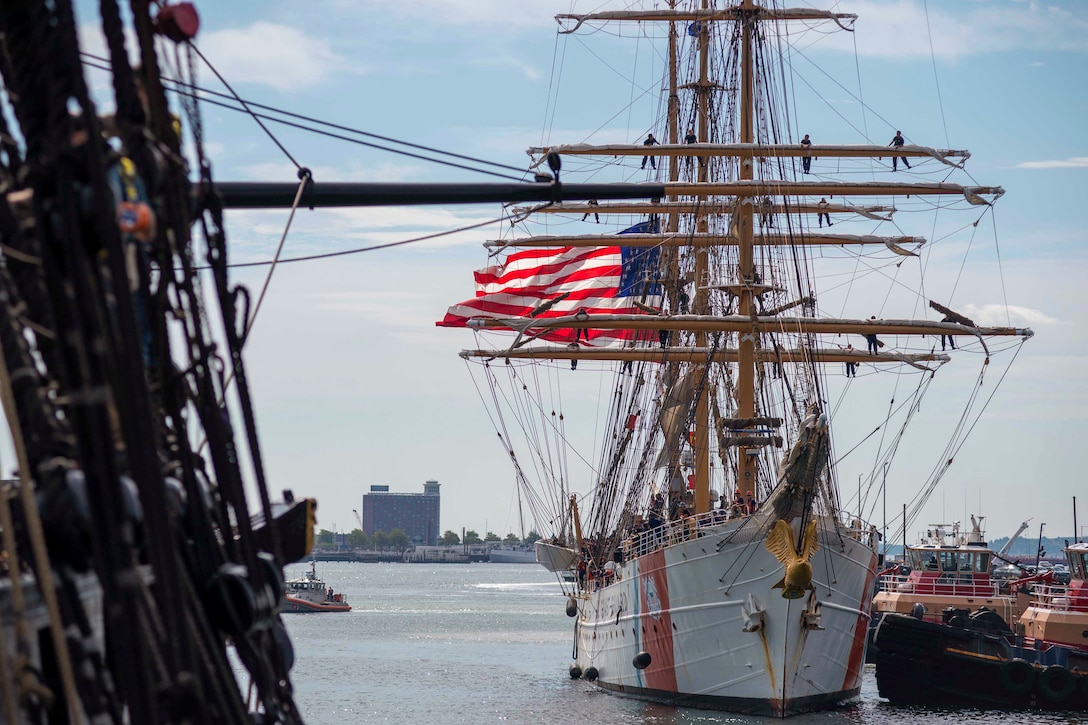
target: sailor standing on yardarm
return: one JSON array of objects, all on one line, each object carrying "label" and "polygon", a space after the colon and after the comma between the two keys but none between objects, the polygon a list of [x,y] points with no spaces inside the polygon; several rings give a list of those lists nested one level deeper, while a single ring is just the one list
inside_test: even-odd
[{"label": "sailor standing on yardarm", "polygon": [[[879,341],[875,333],[866,333],[864,336],[867,341],[867,352],[873,354],[878,354],[881,343]],[[869,321],[875,321],[877,317],[871,316]]]},{"label": "sailor standing on yardarm", "polygon": [[[895,135],[889,145],[898,149],[906,143],[900,131],[897,130]],[[911,168],[909,163],[906,157],[900,157],[892,156],[893,166],[893,171],[897,171],[897,162],[901,159],[906,167],[907,169]]]},{"label": "sailor standing on yardarm", "polygon": [[[685,144],[693,144],[697,142],[697,137],[693,128],[689,128],[685,137]],[[690,169],[692,165],[693,156],[688,156],[686,159],[686,166]],[[698,158],[701,166],[704,162],[702,157]]]},{"label": "sailor standing on yardarm", "polygon": [[[643,156],[641,167],[643,170],[646,166],[648,160],[652,169],[656,169],[656,162],[655,157],[651,155]],[[658,141],[654,137],[651,132],[643,143],[646,146],[658,145]]]}]

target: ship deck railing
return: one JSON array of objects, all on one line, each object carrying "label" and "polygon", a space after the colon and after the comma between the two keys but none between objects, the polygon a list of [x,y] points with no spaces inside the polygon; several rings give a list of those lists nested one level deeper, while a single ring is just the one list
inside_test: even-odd
[{"label": "ship deck railing", "polygon": [[1071,589],[1063,585],[1036,585],[1033,591],[1033,597],[1032,606],[1055,611],[1084,613],[1088,611],[1088,591]]},{"label": "ship deck railing", "polygon": [[[705,533],[712,527],[720,526],[731,521],[749,518],[749,514],[733,515],[725,509],[714,509],[701,514],[666,522],[655,528],[633,534],[624,541],[623,552],[625,559],[641,556],[683,541],[691,540]],[[856,519],[849,525],[845,522],[841,522],[841,534],[858,541],[873,549],[878,545],[879,537],[876,527],[867,525]]]},{"label": "ship deck railing", "polygon": [[696,538],[710,527],[722,525],[731,520],[744,517],[735,516],[730,517],[724,509],[715,509],[701,514],[666,522],[657,527],[632,535],[625,540],[623,550],[625,559],[642,556],[671,545]]},{"label": "ship deck railing", "polygon": [[874,549],[878,546],[880,539],[880,535],[877,527],[854,517],[842,516],[839,521],[841,526],[841,532],[844,537],[850,538],[871,548]]},{"label": "ship deck railing", "polygon": [[938,578],[917,580],[905,575],[889,574],[879,578],[879,590],[890,593],[961,597],[988,597],[1011,596],[1009,591],[1002,592],[999,584],[994,582],[983,583],[973,579],[966,575],[962,578],[956,574],[945,574]]}]

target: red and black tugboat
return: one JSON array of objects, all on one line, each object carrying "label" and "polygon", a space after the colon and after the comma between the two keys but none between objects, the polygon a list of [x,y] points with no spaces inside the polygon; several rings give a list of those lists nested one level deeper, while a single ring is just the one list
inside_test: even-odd
[{"label": "red and black tugboat", "polygon": [[942,623],[942,612],[951,609],[972,611],[984,607],[995,612],[1010,626],[1014,626],[1031,602],[1032,586],[1038,583],[1053,583],[1054,575],[1048,571],[1037,574],[1027,574],[1015,580],[995,578],[992,573],[997,554],[987,544],[981,526],[982,519],[971,515],[971,532],[964,534],[958,524],[929,524],[924,537],[918,543],[906,546],[905,565],[892,567],[880,573],[872,605],[872,616],[866,662],[875,663],[876,645],[873,636],[882,617],[889,613],[907,614],[927,622]]},{"label": "red and black tugboat", "polygon": [[892,612],[883,617],[875,633],[877,681],[880,695],[896,703],[1077,710],[1088,710],[1088,543],[1077,543],[1065,549],[1073,576],[1069,587],[1039,586],[1015,633],[996,611],[983,607],[975,611],[950,607],[943,612],[941,623]]}]

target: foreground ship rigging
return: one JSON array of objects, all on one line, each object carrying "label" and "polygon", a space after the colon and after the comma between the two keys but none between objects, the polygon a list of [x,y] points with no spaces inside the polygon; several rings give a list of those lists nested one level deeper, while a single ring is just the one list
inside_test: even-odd
[{"label": "foreground ship rigging", "polygon": [[[222,211],[203,150],[198,108],[190,104],[184,118],[199,158],[194,185],[161,81],[156,44],[185,43],[197,27],[191,8],[171,9],[133,1],[131,12],[142,68],[130,65],[119,5],[112,0],[100,4],[116,113],[109,117],[111,147],[81,67],[76,23],[70,0],[0,3],[0,71],[6,92],[0,114],[0,392],[18,463],[18,479],[0,485],[0,723],[300,722],[289,673],[295,655],[278,612],[283,600],[282,566],[303,556],[312,543],[313,500],[290,500],[274,508],[266,481],[243,358],[248,293],[229,283]],[[204,298],[197,270],[197,257],[208,259],[214,302]],[[259,493],[256,511],[247,500],[246,481]],[[228,399],[227,372],[235,383]]]},{"label": "foreground ship rigging", "polygon": [[[558,154],[594,173],[632,157],[668,172],[663,196],[649,203],[561,204],[512,212],[517,228],[567,215],[588,223],[622,219],[620,236],[599,234],[510,236],[486,245],[503,260],[477,272],[477,296],[451,308],[439,325],[474,329],[493,345],[461,353],[481,374],[499,434],[548,541],[538,545],[538,559],[552,570],[579,569],[566,611],[575,621],[572,673],[613,692],[680,704],[781,716],[832,705],[859,693],[879,535],[875,527],[845,511],[832,461],[830,400],[825,364],[898,366],[931,376],[950,356],[935,350],[900,352],[885,341],[929,336],[942,342],[973,338],[984,351],[991,337],[1031,337],[1030,329],[984,327],[933,301],[941,321],[828,316],[816,297],[818,250],[876,246],[892,257],[915,256],[924,238],[831,233],[812,230],[813,214],[884,221],[896,210],[885,199],[954,197],[983,209],[1004,192],[998,187],[904,181],[841,182],[826,173],[814,181],[797,180],[812,164],[847,159],[873,163],[894,153],[880,145],[803,145],[788,124],[784,74],[772,52],[792,22],[852,30],[853,14],[759,6],[750,0],[721,8],[706,0],[687,9],[672,1],[667,9],[610,11],[556,16],[563,34],[633,23],[656,28],[667,41],[666,93],[662,143],[553,145],[529,149],[536,160]],[[601,370],[608,378],[592,491],[580,502],[567,466],[580,452],[570,441],[573,422],[563,414],[558,361],[570,361],[571,376]],[[903,143],[894,150],[897,163],[960,168],[969,154]],[[527,457],[510,429],[517,424],[526,433]],[[833,341],[847,335],[867,351]]]},{"label": "foreground ship rigging", "polygon": [[[588,190],[553,183],[388,185],[314,184],[307,171],[286,191],[279,185],[214,183],[202,136],[200,103],[182,100],[183,117],[171,114],[157,51],[177,45],[177,86],[192,88],[197,18],[191,6],[133,0],[131,14],[142,67],[130,64],[120,6],[113,0],[100,3],[115,114],[100,118],[82,69],[71,0],[0,3],[0,74],[6,91],[0,113],[0,395],[18,459],[18,480],[0,482],[0,723],[301,722],[290,677],[295,654],[279,613],[284,606],[283,565],[303,558],[313,545],[314,501],[286,495],[283,505],[271,503],[242,352],[256,312],[247,289],[229,282],[224,207],[297,206],[305,190],[307,206],[487,202],[603,198],[648,198],[663,191],[659,184]],[[342,595],[327,590],[319,597],[317,576],[293,583],[319,611],[350,609]],[[196,155],[192,167],[183,155],[179,128],[185,128]],[[251,510],[246,487],[258,491],[259,509]]]}]

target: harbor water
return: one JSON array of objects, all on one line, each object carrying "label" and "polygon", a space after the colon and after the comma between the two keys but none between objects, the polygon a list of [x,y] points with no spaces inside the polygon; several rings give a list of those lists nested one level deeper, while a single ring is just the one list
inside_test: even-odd
[{"label": "harbor water", "polygon": [[[336,591],[344,593],[354,609],[348,613],[284,615],[297,656],[293,676],[298,705],[308,725],[340,725],[344,723],[560,723],[564,725],[762,723],[781,721],[660,705],[607,694],[582,681],[571,681],[566,670],[571,660],[572,625],[564,613],[565,600],[555,577],[536,565],[500,564],[394,564],[318,563],[318,575]],[[860,699],[833,710],[790,718],[795,725],[854,723],[1088,723],[1088,714],[895,707],[879,698],[872,666],[867,666]],[[309,566],[293,565],[286,570],[287,578],[299,577]]]}]

